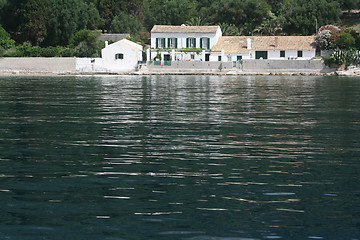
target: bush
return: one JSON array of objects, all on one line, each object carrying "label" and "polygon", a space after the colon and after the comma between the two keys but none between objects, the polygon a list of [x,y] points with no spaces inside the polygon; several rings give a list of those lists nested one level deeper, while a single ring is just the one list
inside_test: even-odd
[{"label": "bush", "polygon": [[5,53],[5,49],[4,48],[0,46],[0,57],[3,57]]},{"label": "bush", "polygon": [[324,63],[326,66],[330,66],[333,62],[333,61],[331,57],[324,57],[322,58],[324,62]]},{"label": "bush", "polygon": [[340,51],[335,51],[331,56],[330,58],[332,59],[333,63],[340,65],[344,64],[346,59],[345,54],[343,51],[339,50]]},{"label": "bush", "polygon": [[42,48],[40,52],[40,56],[45,57],[56,57],[60,56],[60,48],[56,47],[49,46],[51,47],[43,48]]},{"label": "bush", "polygon": [[61,57],[73,57],[74,55],[74,50],[70,48],[64,47],[60,49],[59,54]]},{"label": "bush", "polygon": [[353,63],[357,65],[359,65],[360,63],[360,51],[356,51],[354,55]]},{"label": "bush", "polygon": [[12,39],[11,38],[10,34],[6,32],[4,28],[1,27],[1,24],[0,27],[0,47],[4,49],[5,50],[7,50],[11,48],[15,47],[15,41]]},{"label": "bush", "polygon": [[81,57],[91,57],[95,55],[96,54],[97,46],[97,41],[98,33],[96,33],[90,30],[79,30],[74,36],[71,40],[71,45],[70,43],[69,47],[74,49],[74,56]]},{"label": "bush", "polygon": [[125,12],[121,12],[116,16],[111,23],[111,32],[114,33],[131,33],[131,35],[133,35],[144,30],[144,28],[141,22],[134,16]]},{"label": "bush", "polygon": [[31,46],[31,44],[26,42],[16,47],[16,51],[13,53],[14,57],[38,57],[40,56],[41,48],[36,46],[36,47]]}]

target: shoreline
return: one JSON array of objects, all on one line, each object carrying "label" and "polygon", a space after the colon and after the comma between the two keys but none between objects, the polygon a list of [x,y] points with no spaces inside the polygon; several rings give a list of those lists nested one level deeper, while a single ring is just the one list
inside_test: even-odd
[{"label": "shoreline", "polygon": [[0,76],[144,76],[177,75],[192,75],[215,76],[354,76],[352,77],[360,76],[360,72],[355,74],[347,73],[343,71],[340,71],[328,73],[300,72],[276,72],[278,73],[270,72],[243,72],[239,73],[225,72],[221,73],[221,72],[206,73],[192,72],[150,72],[146,73],[134,72],[123,73],[109,72],[68,72],[64,73],[58,72],[49,72],[27,71],[0,71]]},{"label": "shoreline", "polygon": [[231,71],[216,72],[202,71],[193,71],[185,70],[182,72],[164,71],[160,71],[152,70],[154,71],[145,70],[126,72],[94,72],[60,71],[39,71],[27,69],[28,70],[0,70],[0,76],[127,76],[131,75],[136,76],[177,75],[192,75],[215,76],[342,76],[355,77],[360,76],[360,67],[351,66],[346,70],[336,70],[329,72],[311,72],[293,71],[285,72],[287,71],[275,72],[267,71],[259,72],[261,71],[253,72]]}]

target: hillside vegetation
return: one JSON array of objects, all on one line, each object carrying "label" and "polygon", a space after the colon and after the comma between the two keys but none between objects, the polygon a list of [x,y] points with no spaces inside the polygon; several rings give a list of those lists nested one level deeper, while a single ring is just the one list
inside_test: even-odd
[{"label": "hillside vegetation", "polygon": [[[13,55],[56,55],[60,56],[71,55],[83,56],[92,55],[101,47],[91,43],[99,32],[108,33],[130,33],[133,40],[146,44],[149,43],[150,31],[154,24],[173,25],[220,25],[224,35],[314,35],[321,26],[332,24],[340,26],[350,26],[359,31],[359,18],[352,17],[347,13],[354,9],[360,9],[360,0],[196,0],[61,0],[0,0],[0,54],[6,52]],[[15,44],[18,48],[14,49]]]}]

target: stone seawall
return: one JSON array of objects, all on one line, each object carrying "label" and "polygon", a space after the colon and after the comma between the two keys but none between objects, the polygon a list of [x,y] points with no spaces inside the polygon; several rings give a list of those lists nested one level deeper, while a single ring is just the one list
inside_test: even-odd
[{"label": "stone seawall", "polygon": [[[212,62],[190,61],[180,61],[168,62],[164,64],[152,62],[148,62],[146,65],[142,65],[138,74],[324,74],[335,73],[336,69],[329,68],[324,64],[322,60],[244,60],[237,62]],[[108,71],[104,66],[101,58],[92,59],[90,58],[0,58],[0,74],[117,74]]]},{"label": "stone seawall", "polygon": [[31,58],[0,58],[0,72],[7,73],[5,72],[22,73],[52,73],[56,74],[75,73],[76,71],[76,58],[42,58],[35,57]]},{"label": "stone seawall", "polygon": [[327,67],[322,60],[244,60],[237,62],[209,62],[189,61],[173,62],[166,64],[161,64],[153,62],[148,62],[145,68],[140,71],[145,74],[186,74],[190,73],[199,74],[257,74],[263,73],[264,74],[278,73],[289,74],[295,73],[304,74],[322,74],[333,73],[337,70]]}]

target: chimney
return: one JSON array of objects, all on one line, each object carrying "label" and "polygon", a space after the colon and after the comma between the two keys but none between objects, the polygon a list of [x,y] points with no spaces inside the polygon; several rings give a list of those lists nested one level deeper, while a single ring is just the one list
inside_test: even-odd
[{"label": "chimney", "polygon": [[247,40],[247,49],[251,49],[251,40],[249,37]]},{"label": "chimney", "polygon": [[275,37],[275,47],[278,47],[279,43],[278,37]]},{"label": "chimney", "polygon": [[105,41],[105,48],[108,47],[108,41]]}]

